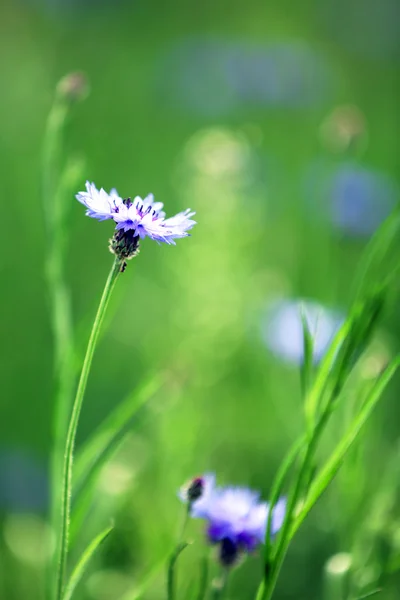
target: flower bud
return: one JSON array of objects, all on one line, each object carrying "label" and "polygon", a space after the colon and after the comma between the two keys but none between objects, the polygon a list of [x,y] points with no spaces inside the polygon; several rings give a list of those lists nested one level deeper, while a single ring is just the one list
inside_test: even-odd
[{"label": "flower bud", "polygon": [[89,94],[89,88],[88,81],[85,74],[81,72],[73,72],[63,77],[59,82],[57,86],[57,92],[59,96],[70,102],[75,102],[83,99]]},{"label": "flower bud", "polygon": [[109,250],[114,254],[122,261],[121,272],[125,271],[127,265],[126,261],[136,256],[139,252],[139,244],[140,238],[133,229],[127,231],[116,229],[113,236],[110,241]]}]

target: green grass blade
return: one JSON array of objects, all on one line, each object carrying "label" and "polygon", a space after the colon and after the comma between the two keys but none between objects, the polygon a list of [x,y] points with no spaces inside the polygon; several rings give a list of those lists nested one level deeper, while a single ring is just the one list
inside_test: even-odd
[{"label": "green grass blade", "polygon": [[271,533],[273,510],[279,499],[282,494],[283,488],[286,478],[296,459],[301,449],[305,442],[305,437],[303,436],[295,442],[290,449],[280,467],[274,480],[269,501],[269,510],[266,530],[264,555],[265,557],[265,568],[268,568],[270,558],[271,538]]},{"label": "green grass blade", "polygon": [[80,529],[92,502],[94,488],[98,477],[104,465],[118,449],[128,434],[133,421],[139,410],[160,390],[164,383],[164,377],[160,375],[152,375],[146,380],[112,411],[78,453],[74,466],[74,507],[71,525],[71,539],[73,543]]},{"label": "green grass blade", "polygon": [[381,589],[376,589],[372,591],[368,593],[367,593],[360,597],[358,597],[354,600],[367,600],[367,599],[380,593],[384,590]]},{"label": "green grass blade", "polygon": [[73,571],[67,584],[65,590],[62,600],[71,600],[76,587],[82,578],[89,563],[92,557],[101,544],[104,542],[114,528],[110,526],[97,535],[87,547],[81,557]]},{"label": "green grass blade", "polygon": [[256,600],[262,600],[266,592],[266,580],[269,578],[271,565],[271,533],[273,510],[281,495],[286,478],[306,440],[305,436],[301,436],[291,447],[280,467],[274,480],[269,500],[269,510],[266,529],[264,552],[264,569],[263,578],[259,586],[257,593]]},{"label": "green grass blade", "polygon": [[167,581],[167,596],[168,600],[175,600],[176,582],[176,576],[175,567],[178,559],[181,554],[191,543],[185,541],[178,543],[172,555],[168,564]]},{"label": "green grass blade", "polygon": [[356,303],[366,291],[365,286],[371,282],[382,279],[382,265],[385,261],[387,264],[386,271],[389,272],[393,270],[390,266],[391,262],[384,259],[388,255],[390,247],[398,234],[400,226],[400,207],[397,207],[393,212],[379,228],[372,237],[362,257],[360,266],[359,266],[355,282],[355,290],[354,297]]},{"label": "green grass blade", "polygon": [[170,555],[169,551],[150,570],[145,576],[143,580],[139,585],[135,586],[135,589],[124,594],[121,600],[138,600],[142,597],[156,577],[164,567]]},{"label": "green grass blade", "polygon": [[303,362],[301,366],[301,379],[302,395],[304,399],[306,397],[312,381],[313,364],[314,346],[314,340],[309,328],[307,317],[303,306],[301,309],[301,316],[303,340]]},{"label": "green grass blade", "polygon": [[397,356],[389,365],[377,379],[359,412],[354,419],[350,427],[337,446],[333,453],[315,479],[311,486],[303,508],[293,524],[291,531],[290,537],[294,537],[293,536],[307,515],[334,477],[341,465],[345,455],[353,444],[362,428],[380,399],[384,390],[400,365],[400,356]]},{"label": "green grass blade", "polygon": [[[67,230],[66,223],[68,215],[68,203],[73,197],[73,193],[82,171],[82,165],[80,161],[64,159],[64,134],[73,103],[67,92],[75,73],[61,80],[57,88],[54,101],[47,120],[43,144],[42,167],[42,197],[47,237],[45,274],[49,304],[50,322],[52,331],[54,352],[53,367],[55,390],[52,424],[53,446],[51,455],[50,476],[51,485],[50,504],[50,521],[56,536],[60,529],[59,507],[61,502],[61,483],[63,464],[63,455],[68,422],[75,387],[74,342],[70,294],[65,275],[65,262]],[[56,553],[49,567],[47,586],[48,596],[52,598],[57,558]]]},{"label": "green grass blade", "polygon": [[352,320],[350,316],[342,325],[334,337],[319,367],[314,383],[307,396],[305,402],[305,412],[308,425],[311,430],[314,425],[315,420],[321,400],[327,385],[328,379],[335,362],[338,352],[349,333],[351,328]]},{"label": "green grass blade", "polygon": [[74,468],[74,486],[76,491],[84,486],[93,469],[103,466],[105,462],[109,457],[109,453],[117,439],[120,439],[136,414],[161,388],[164,382],[164,378],[160,375],[153,374],[142,383],[117,406],[113,410],[84,445],[82,449],[77,452]]},{"label": "green grass blade", "polygon": [[200,570],[200,574],[198,590],[196,596],[196,600],[204,600],[205,595],[206,595],[209,578],[209,554],[207,553],[201,558]]}]

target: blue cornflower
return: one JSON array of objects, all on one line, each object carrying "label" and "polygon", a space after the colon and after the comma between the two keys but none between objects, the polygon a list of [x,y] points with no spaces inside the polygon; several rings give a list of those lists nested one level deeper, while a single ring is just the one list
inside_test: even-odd
[{"label": "blue cornflower", "polygon": [[330,194],[332,221],[334,225],[346,233],[356,235],[372,235],[379,226],[391,213],[397,202],[398,189],[396,183],[388,174],[349,163],[345,163],[338,168],[332,179]]},{"label": "blue cornflower", "polygon": [[[217,543],[227,538],[237,545],[239,549],[251,552],[260,544],[264,542],[269,509],[268,504],[260,501],[258,493],[243,487],[217,488],[209,497],[207,505],[202,508],[202,515],[208,522],[207,532],[209,540],[213,543]],[[282,523],[282,510],[284,512],[284,502],[282,499],[273,512],[271,533],[275,536]],[[196,516],[196,501],[193,507],[193,516]]]},{"label": "blue cornflower", "polygon": [[[219,545],[219,556],[222,563],[226,566],[231,566],[242,553],[252,553],[265,539],[267,522],[269,513],[268,503],[260,501],[259,493],[244,487],[215,487],[215,476],[209,474],[203,478],[204,484],[204,493],[190,503],[190,512],[192,517],[205,519],[207,523],[207,536],[210,543]],[[286,502],[283,498],[278,501],[273,511],[271,525],[271,532],[273,536],[278,532],[283,523],[286,506]],[[187,495],[180,495],[182,499],[189,501]],[[199,481],[199,477],[192,481]]]},{"label": "blue cornflower", "polygon": [[87,207],[86,215],[101,220],[113,219],[116,224],[116,230],[122,232],[119,236],[120,241],[123,232],[127,233],[130,238],[142,239],[147,236],[158,242],[164,242],[168,244],[175,244],[175,239],[189,236],[188,231],[196,224],[191,218],[195,213],[189,209],[165,220],[165,214],[162,210],[163,204],[159,202],[155,202],[152,193],[143,199],[138,196],[133,199],[122,199],[118,194],[117,190],[113,188],[109,194],[103,189],[98,190],[93,183],[86,182],[86,192],[79,192],[76,196],[77,200]]},{"label": "blue cornflower", "polygon": [[297,299],[293,300],[285,300],[273,302],[268,308],[262,323],[262,337],[268,348],[277,356],[289,362],[301,364],[304,359],[302,313],[305,317],[314,343],[314,349],[313,359],[316,364],[321,360],[334,336],[343,322],[344,318],[340,312],[327,308],[315,301]]}]

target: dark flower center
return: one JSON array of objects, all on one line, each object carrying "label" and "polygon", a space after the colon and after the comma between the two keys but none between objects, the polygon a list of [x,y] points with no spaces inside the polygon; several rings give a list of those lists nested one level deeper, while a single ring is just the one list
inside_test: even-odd
[{"label": "dark flower center", "polygon": [[219,557],[220,561],[223,566],[230,567],[234,565],[237,561],[239,554],[239,549],[238,545],[229,538],[223,538],[220,543],[219,553]]},{"label": "dark flower center", "polygon": [[136,233],[135,229],[130,229],[127,231],[121,230],[115,230],[114,234],[110,242],[110,251],[123,261],[122,262],[121,271],[124,271],[126,266],[126,261],[132,258],[138,254],[140,237]]}]

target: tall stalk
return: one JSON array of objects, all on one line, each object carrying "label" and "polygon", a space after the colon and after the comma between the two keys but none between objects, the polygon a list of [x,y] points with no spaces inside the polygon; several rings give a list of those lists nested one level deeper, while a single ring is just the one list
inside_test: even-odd
[{"label": "tall stalk", "polygon": [[121,269],[121,260],[116,257],[107,279],[96,315],[93,324],[83,364],[76,395],[73,405],[68,430],[65,448],[62,487],[61,512],[61,527],[59,539],[59,549],[58,553],[59,559],[57,571],[56,600],[62,600],[66,569],[69,540],[71,501],[73,456],[78,423],[88,378],[97,341],[111,295]]}]

